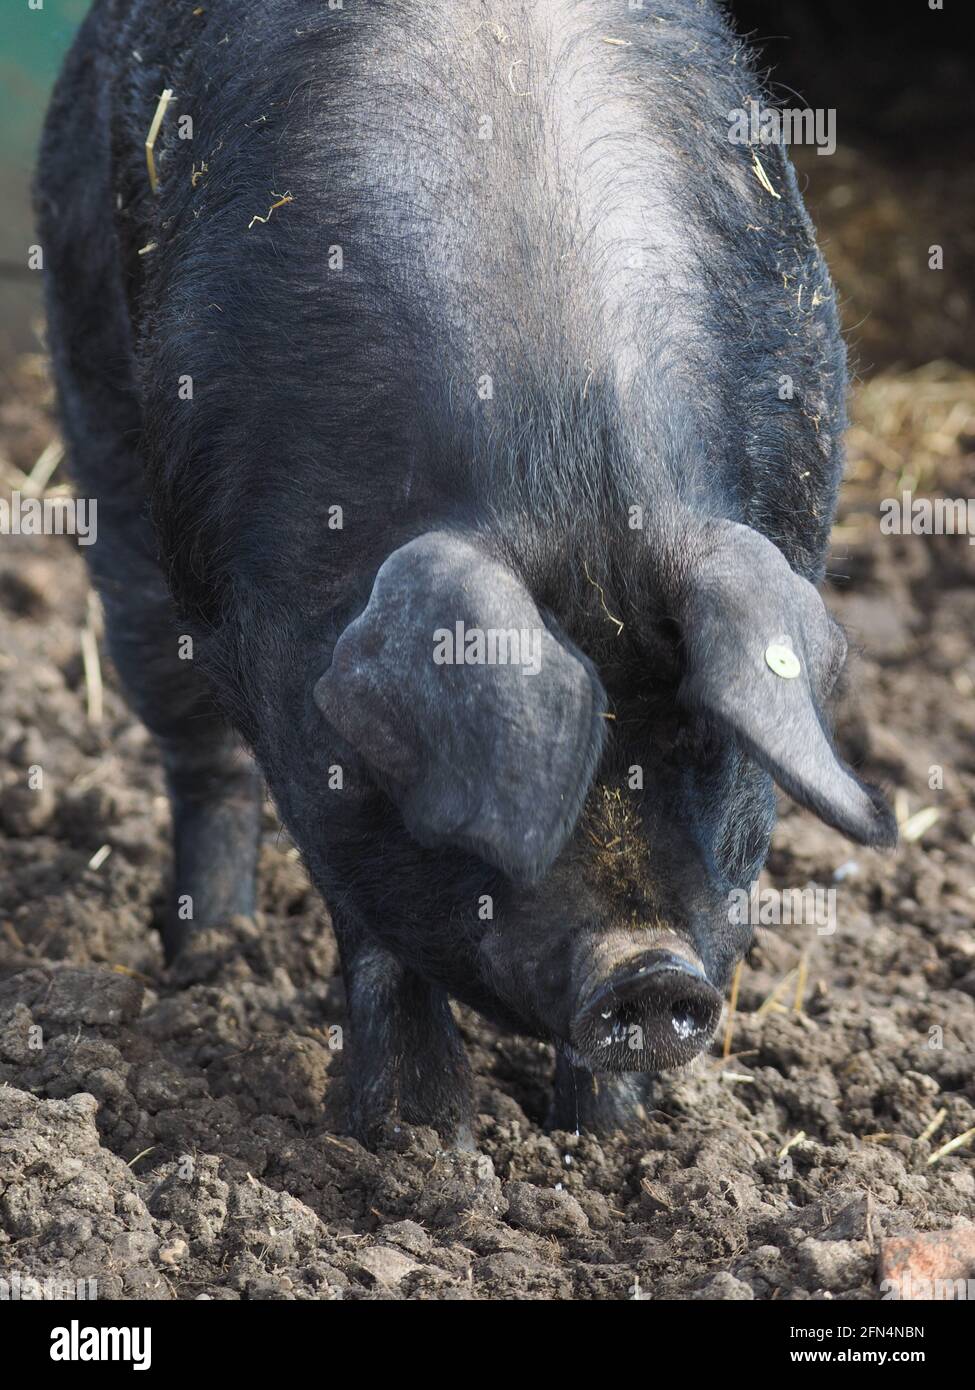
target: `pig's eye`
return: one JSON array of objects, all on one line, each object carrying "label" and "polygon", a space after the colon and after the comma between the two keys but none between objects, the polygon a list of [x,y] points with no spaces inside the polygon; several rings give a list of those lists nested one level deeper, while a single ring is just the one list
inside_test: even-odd
[{"label": "pig's eye", "polygon": [[682,752],[686,747],[688,736],[687,728],[679,719],[672,717],[661,717],[654,720],[649,732],[649,741],[652,749],[657,755],[670,756]]},{"label": "pig's eye", "polygon": [[673,741],[673,746],[676,751],[682,752],[688,750],[694,746],[694,731],[692,726],[688,724],[681,724],[677,729]]},{"label": "pig's eye", "polygon": [[726,745],[719,732],[710,721],[702,719],[688,719],[673,723],[664,744],[658,743],[662,750],[671,756],[700,765],[709,763],[723,756],[726,750]]},{"label": "pig's eye", "polygon": [[695,722],[692,733],[692,741],[698,757],[706,762],[724,756],[727,750],[727,740],[710,720],[701,719]]}]

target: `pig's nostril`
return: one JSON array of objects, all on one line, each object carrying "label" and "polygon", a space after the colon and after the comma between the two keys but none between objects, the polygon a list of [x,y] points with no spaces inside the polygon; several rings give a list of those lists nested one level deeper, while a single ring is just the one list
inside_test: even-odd
[{"label": "pig's nostril", "polygon": [[588,992],[573,1022],[571,1042],[575,1051],[595,1070],[653,1070],[685,1064],[707,1045],[720,1016],[721,998],[695,966],[668,952],[654,951],[618,967]]},{"label": "pig's nostril", "polygon": [[711,1024],[709,1011],[697,1000],[683,999],[672,1006],[671,1023],[675,1033],[681,1040],[690,1039],[699,1034],[710,1033]]}]

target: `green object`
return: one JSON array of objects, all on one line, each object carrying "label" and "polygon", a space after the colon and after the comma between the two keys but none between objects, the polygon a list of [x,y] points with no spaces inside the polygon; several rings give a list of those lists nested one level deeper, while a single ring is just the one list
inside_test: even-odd
[{"label": "green object", "polygon": [[34,241],[31,189],[34,165],[45,110],[55,78],[74,35],[89,6],[88,0],[1,0],[0,15],[0,189],[4,215],[0,222],[0,334],[5,345],[29,346],[31,320],[36,318],[40,304],[40,286],[26,270],[29,247]]}]

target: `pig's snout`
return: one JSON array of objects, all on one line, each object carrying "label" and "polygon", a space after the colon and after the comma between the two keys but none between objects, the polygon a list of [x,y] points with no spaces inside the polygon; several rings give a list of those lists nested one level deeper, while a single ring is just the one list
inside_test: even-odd
[{"label": "pig's snout", "polygon": [[722,998],[707,980],[700,963],[684,944],[673,940],[609,963],[602,951],[592,965],[571,1026],[571,1040],[576,1062],[599,1071],[655,1071],[686,1064],[708,1045],[720,1017]]}]

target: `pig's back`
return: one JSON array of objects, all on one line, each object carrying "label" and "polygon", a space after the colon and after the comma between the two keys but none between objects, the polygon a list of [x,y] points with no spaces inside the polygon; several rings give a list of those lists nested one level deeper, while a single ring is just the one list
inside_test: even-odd
[{"label": "pig's back", "polygon": [[[788,164],[775,149],[761,154],[775,197],[754,174],[752,151],[728,140],[729,113],[759,91],[751,68],[709,5],[669,3],[632,11],[617,0],[520,0],[488,19],[476,0],[396,0],[331,10],[299,0],[215,0],[189,20],[186,6],[118,2],[114,54],[125,251],[129,259],[148,417],[168,447],[155,464],[172,496],[221,457],[235,460],[232,477],[220,475],[221,512],[233,517],[246,497],[286,509],[314,478],[354,513],[382,505],[422,514],[439,505],[535,515],[546,526],[593,506],[653,505],[674,496],[721,515],[780,517],[780,541],[802,569],[817,568],[831,515],[842,413],[843,363],[831,292]],[[140,140],[163,84],[176,89],[157,147],[160,193],[149,194]],[[192,378],[194,410],[181,411],[168,384]],[[193,139],[177,139],[181,114],[193,116]],[[791,401],[778,398],[782,374],[796,382]]]}]

